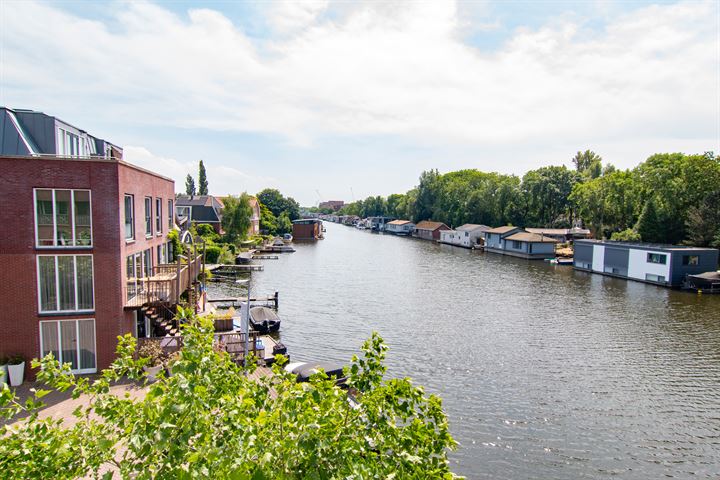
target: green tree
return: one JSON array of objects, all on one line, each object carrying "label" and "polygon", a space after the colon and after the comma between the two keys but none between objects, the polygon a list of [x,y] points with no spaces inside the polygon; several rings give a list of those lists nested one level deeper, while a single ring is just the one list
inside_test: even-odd
[{"label": "green tree", "polygon": [[658,211],[655,200],[651,197],[646,202],[637,223],[636,230],[644,242],[662,243],[666,242],[667,235],[661,215]]},{"label": "green tree", "polygon": [[287,211],[283,211],[277,220],[277,233],[281,234],[292,233],[292,223],[290,219],[289,215]]},{"label": "green tree", "polygon": [[602,173],[602,158],[594,152],[590,150],[586,150],[585,152],[578,151],[572,160],[572,161],[576,168],[577,172],[589,178],[598,178]]},{"label": "green tree", "polygon": [[438,194],[439,186],[440,173],[436,170],[423,171],[420,177],[416,195],[412,211],[413,221],[418,222],[424,220],[432,219],[434,213],[434,209]]},{"label": "green tree", "polygon": [[611,238],[612,242],[613,241],[638,242],[642,240],[642,239],[639,233],[633,229],[627,229],[622,231],[612,233]]},{"label": "green tree", "polygon": [[276,235],[278,227],[277,220],[275,216],[270,209],[262,203],[259,203],[260,209],[260,228],[265,234],[272,235]]},{"label": "green tree", "polygon": [[548,227],[557,226],[569,227],[573,219],[572,207],[569,197],[575,184],[579,183],[580,177],[577,173],[569,170],[564,166],[550,166],[527,172],[523,178],[521,187],[525,198],[526,210],[524,224],[528,226]]},{"label": "green tree", "polygon": [[200,160],[199,163],[198,187],[198,195],[208,195],[208,183],[206,174],[206,170],[204,164],[202,160]]},{"label": "green tree", "polygon": [[346,371],[348,386],[358,393],[351,404],[346,393],[322,372],[313,375],[309,383],[296,383],[294,376],[281,369],[285,357],[279,356],[272,374],[251,379],[254,362],[245,370],[215,344],[213,322],[210,318],[199,319],[182,309],[184,347],[171,365],[172,376],[160,375],[157,381],[147,386],[147,394],[141,398],[114,396],[109,387],[125,378],[142,381],[147,358],[135,359],[136,341],[130,334],[120,338],[115,362],[96,379],[71,375],[69,363],[62,366],[50,355],[35,363],[40,381],[59,391],[71,390],[76,398],[83,395],[88,401],[74,412],[75,423],[65,426],[60,419],[40,418],[36,413],[47,390],[38,390],[27,404],[20,403],[9,386],[0,390],[0,406],[5,419],[27,410],[30,414],[26,421],[0,427],[0,469],[6,478],[43,478],[72,479],[81,477],[110,478],[114,473],[120,478],[219,478],[257,479],[346,478],[453,478],[446,453],[455,447],[439,397],[428,396],[408,379],[384,379],[386,345],[376,333],[362,346],[363,355],[354,357]]},{"label": "green tree", "polygon": [[195,183],[193,178],[189,173],[186,177],[185,188],[186,194],[189,195],[194,195],[196,194],[196,190]]},{"label": "green tree", "polygon": [[285,197],[276,189],[265,189],[260,192],[257,195],[258,200],[265,205],[272,212],[275,217],[279,217],[283,211],[287,211],[290,219],[293,220],[298,219],[300,215],[299,213],[300,209],[299,203],[291,197]]},{"label": "green tree", "polygon": [[229,196],[222,201],[224,205],[222,215],[221,224],[225,234],[226,240],[231,243],[237,244],[246,238],[251,224],[252,210],[247,193],[243,193],[239,197],[233,196]]},{"label": "green tree", "polygon": [[720,231],[720,189],[709,194],[700,205],[694,206],[689,208],[686,222],[687,238],[684,243],[691,245],[703,247],[720,247]]}]

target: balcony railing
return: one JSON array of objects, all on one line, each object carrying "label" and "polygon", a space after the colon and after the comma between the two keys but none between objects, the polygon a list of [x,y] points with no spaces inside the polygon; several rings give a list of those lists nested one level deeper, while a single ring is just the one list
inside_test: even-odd
[{"label": "balcony railing", "polygon": [[[214,334],[214,343],[216,347],[228,353],[235,362],[242,363],[245,357],[245,333],[239,332],[230,332],[228,333],[218,333]],[[184,340],[180,334],[176,336],[137,338],[137,346],[138,350],[144,345],[150,343],[155,343],[159,345],[164,355],[169,356],[183,348]],[[255,331],[250,331],[248,341],[248,351],[258,356],[258,350],[256,349],[259,333]]]},{"label": "balcony railing", "polygon": [[160,302],[174,304],[179,303],[180,295],[190,288],[202,270],[202,255],[198,255],[187,263],[182,263],[181,259],[175,264],[163,264],[153,267],[153,276],[134,279],[128,279],[128,288],[130,297],[125,306],[130,308],[139,307],[149,303]]}]

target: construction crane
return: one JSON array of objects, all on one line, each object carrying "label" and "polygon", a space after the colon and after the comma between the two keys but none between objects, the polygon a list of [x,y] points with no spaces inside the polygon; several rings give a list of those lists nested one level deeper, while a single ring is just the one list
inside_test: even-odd
[{"label": "construction crane", "polygon": [[318,201],[316,206],[319,207],[319,204],[323,202],[323,198],[318,189],[316,189],[316,192],[318,197]]}]

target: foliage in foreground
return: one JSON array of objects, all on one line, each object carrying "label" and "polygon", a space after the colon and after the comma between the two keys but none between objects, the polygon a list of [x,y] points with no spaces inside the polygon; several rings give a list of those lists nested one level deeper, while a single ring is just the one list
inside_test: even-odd
[{"label": "foliage in foreground", "polygon": [[36,391],[36,398],[21,406],[7,386],[0,393],[0,409],[6,418],[27,410],[29,418],[1,428],[0,471],[9,478],[75,478],[88,475],[99,477],[110,469],[125,478],[219,478],[242,479],[345,478],[455,478],[448,468],[447,451],[455,447],[439,397],[426,395],[408,379],[383,379],[386,346],[376,333],[363,345],[363,357],[354,357],[347,371],[351,388],[359,392],[355,406],[348,401],[347,392],[334,386],[324,373],[315,374],[309,383],[296,383],[294,377],[275,365],[273,375],[254,381],[224,353],[214,349],[211,324],[194,320],[184,330],[186,345],[171,367],[172,375],[149,385],[146,397],[140,400],[112,395],[110,386],[124,377],[142,379],[145,359],[134,359],[136,341],[130,336],[120,337],[117,360],[95,380],[75,376],[49,356],[36,363],[41,368],[38,378],[61,392],[70,389],[74,398],[85,394],[90,400],[74,412],[78,423],[69,427],[56,420],[38,418],[39,399],[48,392]]}]

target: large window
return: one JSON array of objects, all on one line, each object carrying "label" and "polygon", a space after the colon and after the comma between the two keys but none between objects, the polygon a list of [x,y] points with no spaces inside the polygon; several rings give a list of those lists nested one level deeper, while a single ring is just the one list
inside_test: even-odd
[{"label": "large window", "polygon": [[155,224],[156,222],[155,229],[158,235],[162,233],[162,199],[156,197],[155,219],[156,217]]},{"label": "large window", "polygon": [[667,255],[663,254],[653,253],[648,253],[647,256],[647,263],[664,264],[662,265],[666,264],[667,259]]},{"label": "large window", "polygon": [[134,195],[126,194],[124,198],[124,206],[125,228],[125,236],[126,240],[131,240],[135,238],[134,225]]},{"label": "large window", "polygon": [[68,247],[72,248],[92,246],[91,203],[89,190],[35,189],[35,205],[36,243],[37,247]]},{"label": "large window", "polygon": [[92,373],[96,371],[96,352],[95,319],[83,319],[79,320],[40,321],[40,333],[41,357],[51,353],[61,363],[69,363],[72,371],[76,373]]},{"label": "large window", "polygon": [[174,213],[173,204],[173,200],[168,200],[168,207],[167,211],[168,219],[168,231],[172,230],[173,226],[173,219]]},{"label": "large window", "polygon": [[61,128],[58,129],[57,148],[58,154],[62,156],[87,156],[87,147],[88,147],[86,139],[82,138],[78,135]]},{"label": "large window", "polygon": [[152,217],[152,197],[145,197],[145,227],[146,231],[145,232],[146,236],[151,236],[153,232]]},{"label": "large window", "polygon": [[93,270],[92,255],[38,255],[38,270],[39,312],[46,313],[89,311],[94,311]]},{"label": "large window", "polygon": [[699,265],[699,256],[697,255],[684,255],[682,258],[682,264],[685,266],[695,266]]},{"label": "large window", "polygon": [[126,257],[126,269],[127,301],[144,291],[144,287],[143,282],[144,278],[153,276],[152,248],[144,250],[142,253],[136,253]]}]

